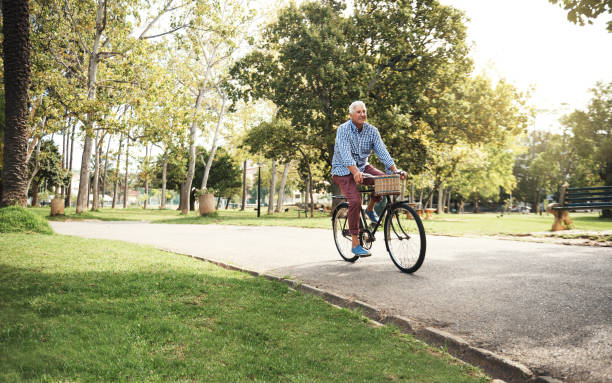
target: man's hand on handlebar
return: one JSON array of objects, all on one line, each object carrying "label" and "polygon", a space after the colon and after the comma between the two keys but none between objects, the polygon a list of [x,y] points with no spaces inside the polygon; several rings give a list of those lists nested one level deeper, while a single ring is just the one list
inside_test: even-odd
[{"label": "man's hand on handlebar", "polygon": [[406,176],[406,172],[403,171],[396,168],[395,165],[392,165],[390,169],[394,174],[399,174],[401,180],[405,180],[407,175]]},{"label": "man's hand on handlebar", "polygon": [[356,183],[359,184],[363,184],[364,177],[362,172],[357,172],[353,174],[353,177]]}]

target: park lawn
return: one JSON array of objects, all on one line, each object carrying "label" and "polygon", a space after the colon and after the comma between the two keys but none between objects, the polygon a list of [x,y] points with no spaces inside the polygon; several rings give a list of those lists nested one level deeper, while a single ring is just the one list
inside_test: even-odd
[{"label": "park lawn", "polygon": [[29,207],[28,210],[38,215],[43,216],[50,220],[56,221],[93,219],[107,221],[155,221],[180,217],[180,212],[175,210],[169,210],[133,208],[124,209],[120,208],[113,209],[108,207],[99,209],[98,211],[88,211],[77,215],[74,208],[65,208],[65,215],[50,217],[50,208],[48,207]]},{"label": "park lawn", "polygon": [[53,221],[78,220],[96,219],[106,221],[146,221],[154,223],[193,224],[222,224],[256,226],[290,226],[312,228],[331,228],[331,221],[329,213],[314,212],[314,218],[304,218],[303,210],[298,217],[298,211],[292,206],[288,212],[275,213],[271,215],[267,215],[267,208],[262,207],[260,217],[257,217],[257,212],[251,208],[245,211],[241,211],[233,209],[220,209],[215,214],[208,216],[201,216],[194,210],[187,215],[183,215],[177,210],[169,210],[133,208],[121,209],[102,208],[97,211],[90,211],[77,215],[74,208],[65,209],[65,215],[50,217],[50,207],[29,207],[29,211]]},{"label": "park lawn", "polygon": [[[496,235],[503,234],[520,235],[524,234],[550,232],[554,217],[546,212],[541,215],[513,213],[501,215],[497,213],[484,213],[480,214],[450,214],[434,215],[433,219],[424,221],[426,233],[446,235]],[[599,213],[569,213],[574,223],[573,229],[589,231],[595,231],[612,230],[612,219],[605,219],[599,218]]]},{"label": "park lawn", "polygon": [[0,381],[143,381],[151,382],[180,381],[233,382],[238,381],[337,382],[356,381],[373,382],[394,381],[417,382],[485,382],[491,380],[478,370],[453,359],[439,350],[430,348],[389,326],[373,327],[359,314],[345,309],[336,309],[319,298],[292,290],[282,283],[223,269],[209,263],[143,246],[115,241],[83,239],[71,236],[8,233],[0,237]]},{"label": "park lawn", "polygon": [[[65,216],[55,217],[49,217],[49,207],[45,208],[29,208],[28,210],[52,220],[64,220],[95,219],[111,221],[121,220],[149,221],[155,223],[192,224],[219,224],[257,226],[288,226],[327,229],[331,228],[331,220],[328,212],[321,213],[317,211],[314,218],[305,218],[302,213],[298,218],[298,212],[293,208],[286,212],[267,215],[266,210],[262,209],[261,216],[257,217],[256,211],[251,209],[246,211],[220,209],[212,216],[201,217],[197,212],[191,212],[186,216],[175,210],[143,209],[138,208],[118,209],[105,208],[79,215],[74,214],[74,209],[67,209]],[[553,221],[552,215],[545,213],[543,215],[514,213],[501,215],[497,213],[483,213],[481,214],[451,214],[433,215],[433,219],[424,221],[426,232],[430,234],[449,235],[488,235],[509,234],[518,235],[536,232],[549,232]],[[612,219],[601,219],[597,213],[571,213],[575,229],[591,231],[612,230]]]}]

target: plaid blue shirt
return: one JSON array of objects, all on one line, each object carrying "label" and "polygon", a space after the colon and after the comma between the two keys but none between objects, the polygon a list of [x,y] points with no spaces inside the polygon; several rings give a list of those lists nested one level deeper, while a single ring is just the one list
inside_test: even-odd
[{"label": "plaid blue shirt", "polygon": [[368,163],[368,159],[373,149],[377,156],[385,166],[385,172],[390,173],[389,169],[394,163],[383,142],[377,128],[365,122],[362,129],[359,133],[356,126],[349,120],[338,127],[337,132],[332,163],[332,175],[343,176],[351,174],[347,166],[356,166],[362,173]]}]

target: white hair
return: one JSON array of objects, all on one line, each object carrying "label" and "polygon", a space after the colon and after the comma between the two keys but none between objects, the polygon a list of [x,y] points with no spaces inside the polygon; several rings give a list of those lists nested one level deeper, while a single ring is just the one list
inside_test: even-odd
[{"label": "white hair", "polygon": [[367,110],[367,109],[363,101],[354,101],[354,102],[350,104],[349,109],[349,114],[352,114],[355,108],[355,107],[360,106]]}]

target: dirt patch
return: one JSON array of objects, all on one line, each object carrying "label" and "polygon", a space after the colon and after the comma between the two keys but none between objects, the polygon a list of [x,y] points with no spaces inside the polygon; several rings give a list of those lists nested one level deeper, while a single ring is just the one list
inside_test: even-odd
[{"label": "dirt patch", "polygon": [[580,246],[607,247],[612,247],[612,230],[598,231],[570,230],[555,232],[538,232],[518,234],[502,234],[488,237],[494,238],[544,243],[549,243]]}]

